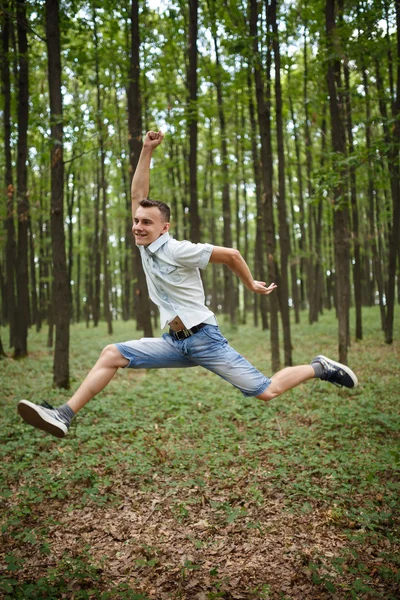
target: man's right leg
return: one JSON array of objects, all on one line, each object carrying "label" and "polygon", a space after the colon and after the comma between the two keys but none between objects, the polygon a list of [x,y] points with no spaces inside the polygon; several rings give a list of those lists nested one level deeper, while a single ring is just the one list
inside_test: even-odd
[{"label": "man's right leg", "polygon": [[104,348],[98,360],[81,385],[75,393],[67,403],[75,414],[90,400],[107,386],[119,368],[124,368],[130,363],[119,351],[115,345],[111,344]]},{"label": "man's right leg", "polygon": [[98,360],[79,388],[66,404],[57,408],[52,408],[49,406],[40,406],[26,400],[21,400],[18,405],[18,411],[21,417],[29,424],[62,439],[67,434],[70,423],[75,415],[85,404],[106,387],[115,374],[119,367],[126,367],[130,361],[124,358],[115,345],[108,345],[103,350]]},{"label": "man's right leg", "polygon": [[79,388],[67,403],[54,409],[49,405],[40,406],[26,400],[21,400],[18,405],[18,411],[21,417],[29,424],[62,439],[68,432],[69,426],[76,413],[90,400],[106,387],[119,368],[128,367],[142,369],[190,367],[194,366],[182,352],[182,342],[177,341],[167,334],[160,338],[144,338],[105,347],[96,363]]}]

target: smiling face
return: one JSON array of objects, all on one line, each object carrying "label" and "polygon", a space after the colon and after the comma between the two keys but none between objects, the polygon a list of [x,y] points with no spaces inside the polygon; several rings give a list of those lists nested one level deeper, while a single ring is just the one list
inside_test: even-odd
[{"label": "smiling face", "polygon": [[164,220],[164,217],[158,207],[147,207],[139,206],[135,214],[132,231],[134,235],[136,244],[145,246],[149,245],[169,230],[170,223]]}]

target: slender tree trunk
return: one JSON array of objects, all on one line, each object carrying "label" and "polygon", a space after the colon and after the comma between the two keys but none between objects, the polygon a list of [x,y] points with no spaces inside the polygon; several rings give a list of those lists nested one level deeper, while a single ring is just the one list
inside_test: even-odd
[{"label": "slender tree trunk", "polygon": [[[336,168],[340,174],[339,179],[333,190],[334,212],[334,238],[335,260],[336,292],[338,315],[339,360],[343,363],[347,362],[349,322],[349,301],[350,295],[349,266],[350,259],[349,251],[348,211],[345,199],[345,184],[346,174],[342,166],[338,165]],[[343,161],[346,152],[345,133],[337,85],[337,81],[340,70],[340,63],[336,56],[335,50],[336,46],[335,0],[326,0],[326,25],[327,43],[329,56],[327,78],[328,91],[330,100],[330,107],[332,138],[332,145],[338,162]]]},{"label": "slender tree trunk", "polygon": [[18,140],[17,163],[17,192],[18,226],[17,265],[17,310],[16,331],[14,349],[14,358],[20,358],[26,356],[28,352],[27,341],[28,333],[29,311],[28,270],[28,230],[29,208],[27,181],[27,170],[28,144],[27,137],[29,110],[28,92],[29,88],[28,77],[28,53],[27,30],[26,7],[25,0],[21,0],[17,5],[17,25],[19,64],[18,87]]},{"label": "slender tree trunk", "polygon": [[[209,125],[208,142],[209,146],[208,153],[209,158],[208,161],[209,167],[208,171],[210,207],[210,222],[211,244],[216,245],[217,241],[216,234],[215,217],[214,219],[215,211],[214,182],[214,176],[213,131],[213,126],[212,119],[209,119]],[[219,287],[218,282],[218,270],[220,265],[212,263],[212,283],[211,288],[212,292],[211,303],[211,308],[212,312],[217,313],[219,304],[218,291]]]},{"label": "slender tree trunk", "polygon": [[[366,132],[366,144],[368,159],[367,167],[368,173],[368,207],[369,235],[367,239],[368,251],[371,247],[373,264],[373,271],[377,286],[378,291],[382,330],[385,331],[386,315],[386,306],[384,300],[384,287],[381,260],[378,253],[377,234],[375,220],[375,210],[374,206],[375,202],[374,198],[377,193],[374,183],[374,152],[372,146],[371,113],[368,77],[366,69],[364,64],[362,64],[362,73],[364,90],[366,114],[366,124],[365,128]],[[369,281],[369,269],[366,275]]]},{"label": "slender tree trunk", "polygon": [[[353,276],[356,320],[355,335],[358,340],[362,340],[362,308],[361,285],[361,271],[360,238],[357,199],[357,188],[356,171],[355,167],[352,163],[349,168],[350,190],[352,218],[352,226],[354,257]],[[353,131],[349,68],[346,60],[344,66],[346,109],[346,114],[347,136],[350,156],[354,154],[354,148]]]},{"label": "slender tree trunk", "polygon": [[277,0],[272,0],[271,5],[271,16],[273,36],[273,45],[275,68],[275,87],[276,109],[277,142],[278,158],[278,185],[279,193],[278,202],[279,224],[280,252],[280,291],[279,295],[281,316],[284,341],[284,362],[285,366],[292,366],[292,349],[290,325],[289,302],[289,287],[288,264],[291,251],[286,204],[285,167],[282,104],[281,78],[280,74],[281,68],[279,40],[279,36],[277,22]]},{"label": "slender tree trunk", "polygon": [[[127,92],[128,100],[128,134],[130,154],[130,174],[132,180],[137,165],[142,145],[142,117],[140,87],[140,72],[139,51],[140,47],[139,26],[139,7],[138,0],[132,0],[131,5],[131,48],[129,78],[129,84]],[[134,260],[136,279],[136,284],[134,288],[136,311],[137,328],[143,330],[145,337],[153,337],[153,331],[151,317],[150,304],[145,277],[138,248],[135,245],[134,254]]]},{"label": "slender tree trunk", "polygon": [[[222,201],[223,223],[223,246],[232,248],[232,223],[230,199],[230,184],[228,166],[228,153],[226,123],[222,87],[221,68],[219,56],[219,49],[217,35],[214,27],[212,27],[212,33],[214,44],[214,48],[216,59],[216,78],[215,83],[217,94],[217,100],[220,129],[221,155],[222,183]],[[231,323],[236,324],[237,318],[235,286],[232,271],[224,266],[224,312],[228,313],[230,317]]]},{"label": "slender tree trunk", "polygon": [[100,192],[102,200],[101,207],[101,215],[102,219],[101,230],[101,252],[103,260],[103,312],[107,325],[108,334],[112,335],[113,331],[112,322],[112,314],[110,306],[111,302],[111,290],[109,266],[108,255],[108,234],[107,211],[107,185],[105,167],[104,126],[102,115],[103,107],[100,86],[100,72],[99,60],[98,39],[96,17],[96,12],[94,8],[93,15],[95,51],[95,73],[97,101],[97,126],[100,154]]},{"label": "slender tree trunk", "polygon": [[100,189],[100,180],[99,167],[97,164],[96,173],[96,196],[94,206],[94,240],[89,240],[89,249],[93,243],[93,255],[92,259],[94,264],[94,268],[92,271],[92,277],[94,277],[94,295],[92,295],[92,314],[94,327],[98,326],[100,318],[100,303],[101,283],[100,279],[101,271],[100,231],[100,198],[101,194]]},{"label": "slender tree trunk", "polygon": [[[307,263],[306,259],[307,249],[307,240],[305,228],[305,216],[303,182],[303,174],[302,170],[301,151],[297,121],[294,109],[293,101],[291,93],[289,95],[289,101],[291,117],[293,124],[293,131],[296,159],[296,168],[298,192],[299,224],[300,235],[299,242],[299,246],[300,288],[300,298],[301,308],[305,310],[305,274]],[[290,68],[288,71],[288,84],[290,80]]]},{"label": "slender tree trunk", "polygon": [[308,87],[308,56],[307,33],[308,24],[306,22],[304,26],[304,37],[303,54],[304,66],[303,89],[303,101],[305,113],[304,127],[305,139],[306,170],[307,192],[308,201],[307,210],[307,223],[308,253],[306,258],[307,284],[307,294],[309,306],[309,323],[311,324],[318,319],[318,307],[315,306],[315,286],[319,285],[315,278],[315,259],[314,236],[314,207],[312,203],[313,195],[312,173],[313,169],[312,154],[312,145],[310,128],[311,124],[309,108]]},{"label": "slender tree trunk", "polygon": [[191,241],[195,243],[199,242],[201,237],[200,219],[198,203],[197,182],[197,150],[198,128],[197,94],[198,84],[197,70],[198,56],[197,44],[198,28],[198,0],[189,0],[189,24],[188,47],[188,58],[189,58],[187,75],[188,89],[189,93],[187,110],[189,145],[189,179],[190,201],[190,231]]},{"label": "slender tree trunk", "polygon": [[38,330],[38,323],[39,319],[38,310],[38,299],[37,295],[36,274],[35,256],[34,239],[32,228],[32,220],[33,219],[29,218],[28,223],[28,230],[29,252],[30,275],[31,301],[30,324],[31,325],[35,324]]},{"label": "slender tree trunk", "polygon": [[395,121],[393,129],[392,142],[390,152],[390,169],[392,173],[391,183],[392,199],[392,226],[390,234],[389,243],[388,276],[387,289],[387,310],[386,319],[385,342],[389,344],[393,343],[393,334],[395,291],[396,263],[398,256],[398,248],[400,232],[400,167],[399,162],[400,140],[400,36],[400,0],[396,0],[395,4],[396,12],[397,38],[397,75],[396,98],[393,109],[393,114]]},{"label": "slender tree trunk", "polygon": [[133,305],[131,284],[132,276],[133,259],[135,248],[132,232],[131,202],[130,200],[129,185],[126,172],[126,161],[123,149],[124,145],[122,142],[122,125],[120,115],[120,111],[117,93],[117,87],[115,83],[115,104],[117,119],[119,148],[121,167],[121,172],[122,196],[121,201],[124,205],[126,214],[125,225],[123,250],[120,263],[121,267],[122,309],[122,317],[125,321],[132,317],[132,309]]},{"label": "slender tree trunk", "polygon": [[66,260],[65,245],[63,200],[64,176],[63,149],[63,138],[61,78],[60,34],[59,25],[59,5],[58,0],[46,0],[46,29],[48,56],[48,74],[50,98],[51,132],[53,143],[51,151],[51,224],[53,267],[53,312],[56,334],[53,369],[55,387],[69,388],[69,327],[71,315],[71,301]]},{"label": "slender tree trunk", "polygon": [[[290,229],[291,238],[292,258],[290,266],[292,289],[292,299],[294,307],[295,317],[295,323],[300,324],[300,302],[298,284],[297,265],[298,267],[297,250],[297,243],[295,233],[294,223],[296,223],[296,219],[294,207],[294,196],[292,172],[290,166],[287,171],[290,203],[292,227]],[[289,148],[287,154],[290,155]],[[287,146],[288,148],[288,141]]]},{"label": "slender tree trunk", "polygon": [[[242,168],[241,171],[241,184],[243,189],[244,203],[244,243],[243,256],[246,262],[249,263],[249,212],[247,188],[247,181],[245,163],[245,145],[244,141],[246,128],[245,109],[245,97],[242,97],[241,106],[241,154],[240,163]],[[251,292],[245,287],[243,299],[244,309],[243,323],[247,323],[247,314],[251,306]],[[247,91],[245,87],[243,91]]]},{"label": "slender tree trunk", "polygon": [[68,249],[67,253],[68,257],[67,263],[68,267],[68,280],[70,288],[71,298],[71,316],[73,317],[74,312],[72,291],[71,287],[71,283],[73,276],[74,255],[73,248],[73,214],[75,191],[75,175],[71,169],[67,172],[66,179],[66,193],[68,224],[67,233],[68,231]]},{"label": "slender tree trunk", "polygon": [[17,313],[15,287],[16,274],[15,270],[16,264],[16,245],[14,193],[15,193],[13,181],[11,143],[11,101],[10,80],[9,59],[8,55],[9,49],[10,25],[8,13],[8,3],[6,3],[3,15],[2,32],[1,64],[2,78],[2,91],[4,100],[3,109],[4,135],[5,179],[5,191],[7,200],[6,217],[6,299],[7,317],[9,325],[9,343],[10,347],[14,347],[15,340],[16,322]]},{"label": "slender tree trunk", "polygon": [[[315,220],[314,224],[315,236],[315,256],[314,275],[315,279],[313,305],[318,313],[312,316],[315,323],[318,319],[318,314],[323,312],[323,285],[322,262],[322,241],[323,223],[322,219],[323,213],[323,202],[320,200],[314,212],[314,216]],[[324,102],[322,117],[321,132],[321,151],[320,166],[322,173],[325,164],[326,148],[326,122],[327,104]]]},{"label": "slender tree trunk", "polygon": [[78,251],[77,256],[76,275],[75,298],[75,314],[76,322],[79,323],[81,318],[81,286],[82,258],[81,253],[82,231],[82,223],[81,200],[81,192],[80,177],[77,177],[76,185],[77,187],[77,207],[78,211],[77,218],[77,227],[78,231],[77,238],[77,243]]},{"label": "slender tree trunk", "polygon": [[[249,104],[249,110],[250,124],[252,133],[251,138],[251,151],[254,174],[256,201],[256,236],[255,247],[254,268],[255,278],[261,281],[265,281],[266,276],[264,258],[266,253],[263,251],[264,245],[263,213],[262,192],[261,169],[260,157],[258,151],[256,133],[258,130],[255,114],[255,109],[253,99],[253,88],[251,78],[250,66],[247,73],[247,84]],[[258,328],[258,313],[260,308],[260,312],[263,331],[269,328],[268,322],[267,301],[267,297],[254,295],[254,325]]]},{"label": "slender tree trunk", "polygon": [[[264,209],[263,213],[266,250],[269,282],[277,282],[277,275],[275,255],[275,239],[273,205],[272,186],[272,153],[270,119],[270,99],[265,97],[264,85],[261,73],[262,64],[258,46],[257,20],[258,10],[257,0],[250,0],[250,36],[253,41],[254,71],[259,124],[261,139],[261,150],[262,180],[264,191]],[[279,345],[278,306],[278,298],[276,294],[269,295],[271,324],[270,331],[272,368],[275,372],[280,368]],[[271,59],[269,50],[267,58],[267,83],[270,82],[270,67]]]}]

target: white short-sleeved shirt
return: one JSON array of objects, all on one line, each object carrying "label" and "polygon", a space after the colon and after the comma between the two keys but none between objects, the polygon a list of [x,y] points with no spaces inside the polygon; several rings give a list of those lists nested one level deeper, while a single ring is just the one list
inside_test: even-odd
[{"label": "white short-sleeved shirt", "polygon": [[204,269],[209,262],[213,248],[212,244],[194,243],[187,241],[178,241],[170,237],[168,232],[162,235],[147,247],[138,245],[146,278],[150,297],[160,310],[161,326],[163,328],[178,315],[187,329],[203,322],[216,323],[214,314],[206,307],[204,291],[199,269]]}]

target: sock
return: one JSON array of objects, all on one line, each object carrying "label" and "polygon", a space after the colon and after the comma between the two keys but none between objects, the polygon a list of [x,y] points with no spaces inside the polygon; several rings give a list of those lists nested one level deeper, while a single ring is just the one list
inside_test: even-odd
[{"label": "sock", "polygon": [[61,406],[56,408],[57,411],[59,415],[65,423],[65,424],[69,425],[74,417],[75,417],[75,414],[68,404],[65,404]]},{"label": "sock", "polygon": [[323,365],[319,362],[314,362],[310,364],[313,368],[315,373],[315,377],[319,379],[324,372],[324,368]]}]

